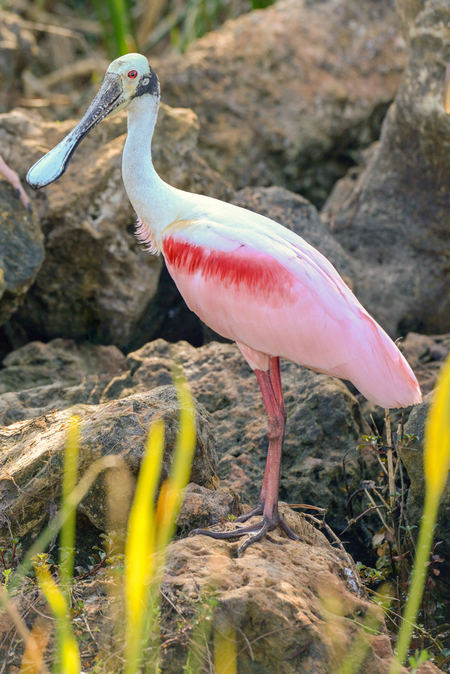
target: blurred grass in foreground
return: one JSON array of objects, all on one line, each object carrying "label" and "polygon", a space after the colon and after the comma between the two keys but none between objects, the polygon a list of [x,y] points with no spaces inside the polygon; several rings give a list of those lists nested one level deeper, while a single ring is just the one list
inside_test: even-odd
[{"label": "blurred grass in foreground", "polygon": [[[162,485],[156,507],[155,498],[160,479],[164,446],[164,422],[159,418],[151,425],[133,502],[129,516],[123,581],[125,598],[126,636],[124,671],[128,674],[135,674],[141,666],[143,650],[150,638],[154,638],[158,628],[157,621],[161,579],[166,559],[167,547],[173,536],[184,489],[188,484],[196,443],[195,404],[184,379],[179,372],[174,374],[174,382],[180,405],[179,428],[170,476]],[[60,516],[56,518],[56,531],[61,527],[61,540],[62,546],[59,584],[54,580],[42,551],[55,534],[55,523],[42,534],[32,549],[35,574],[41,590],[56,620],[58,651],[56,670],[62,674],[80,674],[81,666],[79,650],[70,621],[70,608],[75,532],[75,509],[103,468],[119,467],[119,463],[103,462],[87,479],[83,479],[75,488],[79,445],[79,422],[75,416],[70,421],[65,456]],[[32,639],[32,648],[27,648],[22,665],[22,671],[39,673],[47,640],[41,640],[42,650],[37,647],[37,639]],[[24,560],[25,564],[11,585],[15,588],[30,567],[30,554]],[[158,672],[159,648],[155,648],[153,667]]]}]

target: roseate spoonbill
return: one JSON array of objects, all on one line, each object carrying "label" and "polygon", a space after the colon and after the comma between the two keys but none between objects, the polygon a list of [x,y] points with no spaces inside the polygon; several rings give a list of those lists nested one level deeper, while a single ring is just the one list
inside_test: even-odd
[{"label": "roseate spoonbill", "polygon": [[259,503],[239,520],[244,521],[253,515],[263,515],[258,523],[230,532],[197,531],[220,539],[248,535],[239,552],[278,526],[292,539],[297,538],[277,512],[282,445],[286,418],[278,358],[283,357],[317,371],[349,380],[370,400],[386,408],[409,406],[422,400],[420,390],[412,370],[394,343],[360,304],[328,260],[296,234],[267,218],[241,208],[204,196],[183,192],[165,183],[157,174],[152,164],[151,140],[156,122],[160,98],[158,78],[143,55],[130,54],[111,62],[98,93],[85,115],[69,135],[30,169],[26,179],[35,189],[49,184],[64,173],[77,146],[86,134],[107,115],[125,108],[128,112],[128,133],[123,154],[123,179],[129,197],[138,217],[136,236],[151,253],[163,253],[169,271],[188,305],[207,325],[220,334],[235,341],[254,372],[260,387],[268,418],[269,449]]}]

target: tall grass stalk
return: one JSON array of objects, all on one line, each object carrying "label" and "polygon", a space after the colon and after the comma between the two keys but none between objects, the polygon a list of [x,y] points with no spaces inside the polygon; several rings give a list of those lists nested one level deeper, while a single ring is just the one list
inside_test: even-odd
[{"label": "tall grass stalk", "polygon": [[65,591],[67,600],[70,600],[70,586],[72,582],[74,561],[75,535],[76,510],[69,505],[69,496],[76,487],[78,471],[79,441],[79,420],[77,416],[73,416],[70,420],[64,458],[64,465],[62,485],[62,502],[63,522],[60,537],[60,554],[59,558],[61,582]]},{"label": "tall grass stalk", "polygon": [[[156,619],[159,602],[159,587],[167,553],[167,547],[173,536],[183,492],[189,480],[196,442],[196,427],[194,403],[183,376],[174,374],[174,381],[180,405],[179,427],[171,473],[161,487],[156,509],[154,505],[155,494],[160,478],[164,446],[164,426],[161,420],[156,422],[151,427],[145,455],[142,463],[134,500],[130,514],[125,552],[126,559],[125,580],[126,615],[126,674],[135,674],[140,666],[144,647],[150,635],[156,633]],[[156,653],[154,666],[157,671],[158,652]]]},{"label": "tall grass stalk", "polygon": [[446,485],[450,463],[450,356],[444,366],[430,409],[426,425],[424,451],[425,501],[416,550],[416,555],[412,578],[396,648],[396,659],[391,668],[390,674],[396,674],[405,661],[421,602],[432,545],[434,528],[437,517],[440,499]]},{"label": "tall grass stalk", "polygon": [[62,674],[80,674],[81,670],[81,661],[77,642],[74,636],[70,619],[69,606],[62,592],[52,577],[48,568],[44,565],[40,566],[35,566],[35,572],[40,588],[56,619],[57,631],[58,653],[58,671]]}]

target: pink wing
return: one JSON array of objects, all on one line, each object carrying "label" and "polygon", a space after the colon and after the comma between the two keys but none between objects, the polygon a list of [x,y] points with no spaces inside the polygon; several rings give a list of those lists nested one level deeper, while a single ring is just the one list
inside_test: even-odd
[{"label": "pink wing", "polygon": [[421,401],[420,389],[412,370],[391,339],[364,309],[339,276],[327,259],[289,231],[289,240],[285,242],[280,238],[280,230],[265,239],[263,231],[233,230],[229,237],[224,236],[221,225],[201,222],[201,228],[194,224],[183,230],[175,226],[168,227],[163,239],[163,251],[168,269],[187,304],[207,325],[220,334],[270,356],[280,356],[318,371],[352,381],[366,398],[384,407],[403,407]]}]

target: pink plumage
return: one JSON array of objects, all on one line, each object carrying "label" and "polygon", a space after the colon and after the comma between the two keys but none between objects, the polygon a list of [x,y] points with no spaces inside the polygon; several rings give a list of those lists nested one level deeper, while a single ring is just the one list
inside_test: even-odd
[{"label": "pink plumage", "polygon": [[187,226],[181,233],[163,235],[163,250],[167,266],[187,304],[203,321],[218,333],[247,348],[242,351],[255,369],[263,369],[269,357],[280,356],[317,371],[349,380],[370,400],[383,407],[404,407],[421,401],[420,389],[412,370],[394,343],[362,306],[327,260],[317,250],[312,257],[308,246],[301,247],[302,239],[296,236],[298,249],[293,254],[289,246],[273,248],[271,241],[259,236],[259,251],[246,244],[242,230],[233,233],[232,250],[223,250],[223,241],[217,240],[215,247],[200,244],[198,230],[194,226],[195,242]]}]

